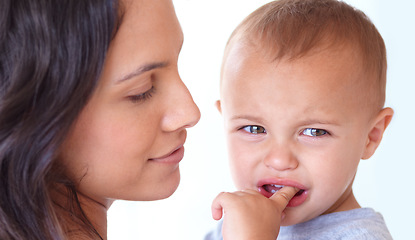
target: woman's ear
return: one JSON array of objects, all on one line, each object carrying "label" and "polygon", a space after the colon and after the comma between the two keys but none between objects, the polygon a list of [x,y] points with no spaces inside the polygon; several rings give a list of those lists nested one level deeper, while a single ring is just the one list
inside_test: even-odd
[{"label": "woman's ear", "polygon": [[215,105],[217,109],[220,113],[222,113],[221,110],[221,104],[220,100],[216,100]]},{"label": "woman's ear", "polygon": [[362,155],[362,159],[367,159],[371,157],[372,156],[379,145],[382,139],[384,133],[387,127],[391,121],[393,116],[394,112],[391,108],[383,108],[378,114],[371,128],[367,137],[367,143],[365,147],[364,151]]}]

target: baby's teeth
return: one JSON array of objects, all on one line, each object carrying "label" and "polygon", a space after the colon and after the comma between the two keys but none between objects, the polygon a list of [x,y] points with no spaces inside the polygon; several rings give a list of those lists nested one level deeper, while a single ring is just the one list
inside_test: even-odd
[{"label": "baby's teeth", "polygon": [[275,193],[279,190],[285,186],[283,185],[270,184],[270,186],[274,187],[272,188],[278,188],[276,189],[270,189],[270,191],[269,189],[270,193],[274,194]]}]

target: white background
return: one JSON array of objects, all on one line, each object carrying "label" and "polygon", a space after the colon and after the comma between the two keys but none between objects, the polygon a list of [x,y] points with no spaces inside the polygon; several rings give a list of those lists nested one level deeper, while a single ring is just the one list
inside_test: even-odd
[{"label": "white background", "polygon": [[[270,0],[173,0],[185,37],[183,49],[179,61],[179,71],[200,109],[203,116],[197,126],[189,130],[185,156],[181,164],[181,185],[173,196],[165,200],[150,202],[132,202],[118,201],[114,203],[109,212],[109,239],[161,239],[184,240],[203,239],[204,234],[215,225],[210,214],[210,203],[218,192],[234,190],[228,170],[227,156],[221,117],[214,107],[214,102],[219,96],[219,73],[224,46],[231,32],[245,16]],[[351,0],[346,2],[364,11],[373,21],[384,38],[387,47],[388,61],[388,77],[386,106],[392,107],[395,111],[395,115],[378,150],[372,158],[361,162],[354,186],[355,193],[360,204],[364,207],[372,207],[382,213],[395,240],[413,239],[413,235],[415,208],[414,204],[415,196],[413,188],[415,184],[415,112],[415,59],[415,19],[414,15],[415,2],[410,0],[389,1],[385,0]]]}]

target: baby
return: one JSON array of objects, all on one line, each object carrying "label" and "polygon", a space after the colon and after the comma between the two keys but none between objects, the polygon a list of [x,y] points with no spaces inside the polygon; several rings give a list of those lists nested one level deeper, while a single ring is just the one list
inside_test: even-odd
[{"label": "baby", "polygon": [[[373,23],[363,13],[340,1],[332,0],[281,0],[268,3],[251,14],[238,26],[231,36],[226,48],[221,72],[221,99],[216,104],[223,116],[233,180],[239,192],[221,194],[213,201],[212,212],[215,219],[221,219],[223,210],[225,215],[217,230],[209,234],[206,239],[248,239],[276,239],[281,224],[278,239],[392,239],[381,215],[370,208],[361,208],[351,190],[359,162],[372,156],[381,141],[383,134],[393,115],[392,108],[384,108],[386,77],[386,52],[383,40]],[[282,187],[285,192],[274,198]],[[286,203],[281,203],[281,199],[286,199]]]}]

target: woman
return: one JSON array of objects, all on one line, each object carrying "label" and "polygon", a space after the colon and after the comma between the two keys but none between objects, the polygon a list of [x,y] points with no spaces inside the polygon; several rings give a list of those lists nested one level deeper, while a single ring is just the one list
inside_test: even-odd
[{"label": "woman", "polygon": [[187,128],[196,124],[200,117],[199,111],[178,74],[177,61],[183,39],[182,32],[174,12],[171,0],[90,0],[76,1],[48,0],[26,1],[2,0],[0,11],[0,227],[0,239],[106,239],[106,213],[114,199],[137,200],[154,200],[168,197],[176,190],[180,178],[178,165],[183,156]]}]

